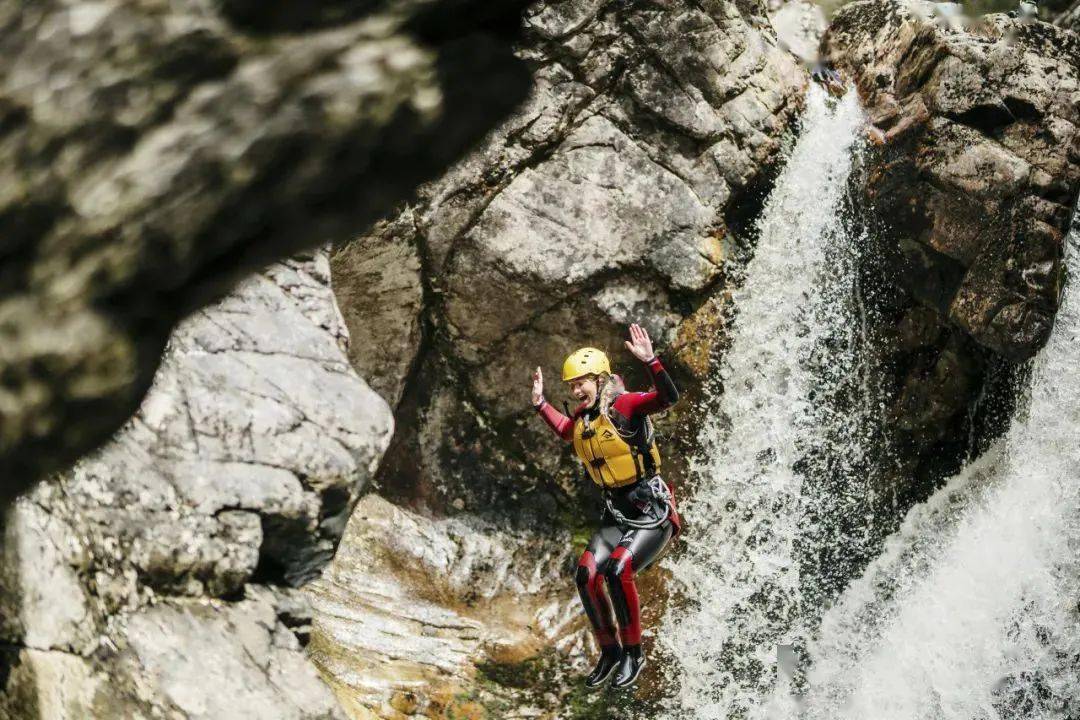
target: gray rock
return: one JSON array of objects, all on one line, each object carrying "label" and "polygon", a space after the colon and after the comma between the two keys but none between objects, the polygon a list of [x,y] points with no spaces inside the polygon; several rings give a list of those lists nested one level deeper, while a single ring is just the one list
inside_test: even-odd
[{"label": "gray rock", "polygon": [[[527,38],[518,51],[534,68],[535,88],[523,107],[441,178],[422,187],[417,201],[364,237],[336,249],[332,263],[335,290],[353,340],[352,356],[369,382],[396,406],[402,435],[396,438],[382,474],[388,496],[437,512],[457,512],[454,500],[474,511],[523,516],[512,509],[522,503],[551,509],[566,500],[570,469],[550,456],[557,448],[534,423],[528,403],[529,371],[543,365],[552,401],[562,398],[556,374],[566,353],[586,344],[606,348],[632,388],[648,379],[623,349],[627,322],[637,321],[654,331],[664,358],[676,369],[685,359],[666,351],[680,324],[724,289],[725,267],[740,246],[751,242],[745,231],[799,104],[806,76],[797,60],[777,45],[769,24],[747,20],[747,14],[765,16],[764,3],[605,4],[576,0],[535,4],[527,14]],[[390,258],[402,260],[392,270],[376,264]],[[695,359],[695,374],[708,371]]]},{"label": "gray rock", "polygon": [[849,3],[838,12],[821,49],[857,86],[871,120],[882,132],[884,143],[865,154],[863,209],[873,209],[864,264],[880,281],[868,283],[872,377],[878,379],[883,409],[882,494],[893,514],[922,500],[1006,430],[1025,385],[1025,362],[1045,344],[1056,314],[1061,291],[1063,238],[1080,184],[1080,108],[1075,101],[1080,82],[1080,44],[1074,34],[1043,22],[992,14],[972,21],[935,3],[890,1]]},{"label": "gray rock", "polygon": [[[352,370],[342,349],[342,323],[337,317],[311,314],[316,282],[327,277],[325,254],[303,262],[291,261],[274,270],[276,277],[254,276],[218,305],[195,314],[174,335],[154,387],[124,433],[92,459],[80,463],[68,483],[67,497],[78,514],[99,526],[105,535],[117,534],[132,543],[125,554],[155,586],[164,583],[193,595],[221,595],[239,591],[259,562],[294,585],[314,576],[331,556],[357,494],[369,480],[391,436],[393,425],[387,405]],[[322,307],[334,308],[329,287],[319,284]]]},{"label": "gray rock", "polygon": [[1080,33],[1080,1],[1073,3],[1065,10],[1058,15],[1054,20],[1055,24],[1073,31]]},{"label": "gray rock", "polygon": [[54,649],[65,652],[80,651],[90,647],[96,638],[97,625],[90,595],[82,580],[91,564],[90,552],[84,541],[59,513],[50,512],[46,498],[38,502],[24,501],[12,510],[0,550],[0,641],[8,643],[16,641],[31,648]]},{"label": "gray rock", "polygon": [[150,385],[169,334],[186,313],[218,298],[244,275],[278,257],[361,233],[457,158],[524,98],[531,80],[511,49],[520,32],[520,1],[493,5],[465,0],[396,0],[392,2],[319,4],[322,10],[270,9],[243,0],[68,3],[54,0],[30,4],[7,0],[0,4],[0,47],[9,59],[0,70],[0,240],[5,272],[0,280],[0,369],[6,379],[0,390],[0,504],[46,472],[67,468],[78,457],[104,443],[136,410]]},{"label": "gray rock", "polygon": [[[40,699],[38,715],[26,709],[24,717],[84,717],[87,706],[94,716],[247,717],[340,718],[334,699],[306,658],[298,640],[310,634],[310,612],[305,598],[284,588],[264,589],[252,581],[299,585],[316,576],[331,559],[357,497],[369,482],[394,430],[390,407],[350,368],[345,323],[333,306],[327,255],[321,252],[280,263],[245,282],[218,304],[193,314],[173,335],[155,383],[138,412],[108,445],[17,502],[6,525],[0,568],[0,640],[15,647],[22,671],[0,693],[13,708],[26,691]],[[80,678],[71,693],[54,682],[72,672]]]},{"label": "gray rock", "polygon": [[808,0],[769,0],[769,19],[776,31],[779,43],[810,67],[818,60],[818,50],[821,38],[829,24],[821,4]]},{"label": "gray rock", "polygon": [[[315,612],[310,654],[346,707],[354,708],[353,717],[392,717],[396,694],[408,691],[420,707],[437,707],[440,697],[465,696],[455,702],[463,705],[472,696],[491,692],[477,687],[474,678],[476,665],[505,662],[510,657],[529,657],[553,643],[579,643],[583,640],[576,597],[563,572],[570,546],[567,538],[543,538],[512,532],[466,516],[435,521],[395,506],[374,494],[361,499],[329,572],[306,588]],[[461,716],[452,699],[443,711],[446,717]]]},{"label": "gray rock", "polygon": [[[939,309],[954,324],[991,351],[1014,361],[1030,358],[1047,340],[1061,294],[1063,237],[1080,183],[1080,109],[1074,101],[1080,88],[1080,37],[1047,23],[989,14],[968,31],[935,21],[930,3],[890,2],[849,4],[837,15],[824,41],[825,52],[857,82],[873,121],[884,130],[890,146],[871,160],[869,193],[899,246],[921,245],[922,269],[913,271],[910,262],[896,272],[901,284]],[[940,279],[929,293],[915,286],[929,276]]]},{"label": "gray rock", "polygon": [[71,720],[94,717],[136,717],[139,709],[118,699],[106,699],[99,693],[106,678],[94,671],[89,662],[80,656],[60,651],[45,651],[28,648],[14,649],[0,650],[0,660],[7,671],[4,680],[0,682],[0,717],[13,720],[22,720],[26,718],[52,718],[58,720]]},{"label": "gray rock", "polygon": [[411,213],[405,213],[390,226],[379,226],[377,234],[347,245],[333,256],[334,291],[350,330],[364,341],[350,344],[349,358],[354,368],[394,407],[400,400],[409,374],[414,365],[422,338],[421,311],[424,301],[420,261],[416,248],[400,236],[410,230],[414,221]]},{"label": "gray rock", "polygon": [[253,597],[234,603],[199,600],[168,600],[114,618],[108,639],[91,656],[26,647],[5,661],[10,671],[0,686],[0,716],[15,719],[81,720],[85,718],[155,717],[215,719],[220,718],[281,718],[287,720],[345,720],[332,693],[304,655],[293,633],[280,621],[268,596],[252,593]]},{"label": "gray rock", "polygon": [[212,603],[171,602],[149,607],[125,619],[124,636],[126,644],[116,661],[122,672],[139,690],[154,697],[157,705],[172,708],[179,717],[212,719],[228,717],[240,719],[325,720],[345,718],[332,694],[303,653],[294,635],[278,620],[274,606],[261,597],[228,604]]}]

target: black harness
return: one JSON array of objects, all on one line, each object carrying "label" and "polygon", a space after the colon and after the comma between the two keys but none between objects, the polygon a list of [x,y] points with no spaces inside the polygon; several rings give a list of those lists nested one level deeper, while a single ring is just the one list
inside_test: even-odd
[{"label": "black harness", "polygon": [[658,472],[651,450],[654,439],[654,431],[651,419],[645,416],[637,423],[620,413],[613,406],[608,413],[609,418],[620,433],[623,439],[629,446],[634,462],[638,481],[655,477]]}]

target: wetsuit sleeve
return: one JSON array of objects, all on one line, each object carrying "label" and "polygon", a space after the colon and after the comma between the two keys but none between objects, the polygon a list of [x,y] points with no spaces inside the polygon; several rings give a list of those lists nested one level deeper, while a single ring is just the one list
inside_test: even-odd
[{"label": "wetsuit sleeve", "polygon": [[654,382],[655,390],[643,393],[625,393],[617,398],[615,405],[616,410],[628,417],[636,415],[646,415],[661,411],[675,404],[679,398],[679,394],[670,376],[657,356],[650,361],[646,365]]},{"label": "wetsuit sleeve", "polygon": [[573,437],[573,421],[560,412],[544,399],[535,408],[541,417],[556,434],[566,441],[570,441]]}]

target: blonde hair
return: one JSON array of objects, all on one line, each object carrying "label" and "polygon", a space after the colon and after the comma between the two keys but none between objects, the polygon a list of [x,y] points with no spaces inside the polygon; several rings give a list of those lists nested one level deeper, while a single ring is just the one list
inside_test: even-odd
[{"label": "blonde hair", "polygon": [[620,377],[611,373],[606,373],[597,377],[603,380],[603,386],[600,390],[600,413],[609,420],[619,434],[624,437],[631,437],[633,433],[625,433],[620,429],[618,424],[613,421],[609,413],[611,407],[614,401],[621,393],[625,392],[625,387]]},{"label": "blonde hair", "polygon": [[600,402],[600,411],[602,415],[607,416],[612,403],[619,393],[620,388],[611,374],[605,373],[597,376],[601,383],[599,394]]}]

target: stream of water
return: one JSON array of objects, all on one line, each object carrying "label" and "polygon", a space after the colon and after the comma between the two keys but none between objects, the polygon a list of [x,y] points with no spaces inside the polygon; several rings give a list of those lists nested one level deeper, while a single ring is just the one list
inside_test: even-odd
[{"label": "stream of water", "polygon": [[[759,220],[757,248],[734,300],[736,311],[731,345],[711,391],[723,394],[719,409],[706,419],[698,441],[706,451],[693,470],[702,481],[684,511],[693,524],[685,554],[668,564],[688,601],[675,605],[664,620],[661,640],[678,660],[678,696],[671,717],[721,718],[750,716],[774,688],[777,645],[798,646],[805,595],[800,579],[799,543],[814,533],[808,506],[803,501],[803,476],[794,466],[823,443],[842,440],[848,452],[839,454],[855,461],[860,453],[860,436],[844,429],[858,426],[857,417],[843,424],[823,411],[827,403],[813,401],[817,390],[834,391],[839,385],[823,381],[822,372],[834,379],[859,378],[852,348],[861,324],[853,302],[853,258],[858,248],[843,219],[848,180],[860,147],[860,134],[865,122],[854,91],[837,102],[815,86],[810,90],[800,132]],[[835,500],[860,496],[859,488],[851,486]],[[827,341],[831,351],[826,363],[819,352]]]},{"label": "stream of water", "polygon": [[[818,640],[811,646],[812,667],[804,715],[813,718],[879,718],[883,720],[976,720],[1006,718],[1073,720],[1080,717],[1080,358],[1080,296],[1066,295],[1050,340],[1035,361],[1027,406],[998,446],[955,477],[926,504],[914,509],[883,555],[824,617]],[[1080,277],[1080,228],[1074,227],[1066,251],[1070,278]]]},{"label": "stream of water", "polygon": [[[963,720],[1080,718],[1080,346],[1080,297],[1066,298],[1049,344],[1036,359],[1028,397],[1006,436],[910,514],[882,548],[871,508],[874,484],[866,465],[874,408],[858,353],[865,318],[858,300],[856,263],[864,243],[848,216],[848,179],[859,158],[864,119],[854,93],[836,101],[812,87],[799,134],[759,221],[759,241],[738,294],[730,346],[711,390],[721,399],[701,430],[702,459],[695,464],[698,492],[683,510],[692,527],[685,552],[668,563],[684,601],[672,605],[662,623],[660,640],[677,660],[669,718],[712,720],[742,719]],[[877,558],[838,588],[819,581],[831,557],[870,555]],[[1076,227],[1067,247],[1070,277],[1080,276]]]}]

